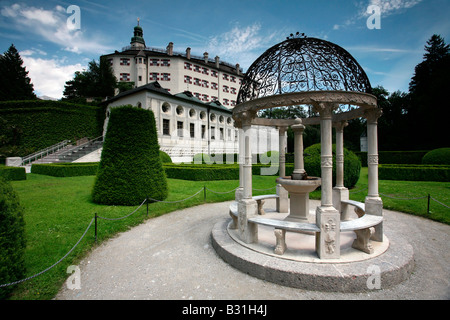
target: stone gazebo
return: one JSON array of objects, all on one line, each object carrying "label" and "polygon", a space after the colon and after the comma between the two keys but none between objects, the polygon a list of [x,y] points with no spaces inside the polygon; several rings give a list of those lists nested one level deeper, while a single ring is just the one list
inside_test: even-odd
[{"label": "stone gazebo", "polygon": [[[235,124],[239,129],[240,185],[236,192],[236,200],[230,206],[231,223],[226,226],[227,232],[222,236],[235,240],[228,245],[221,245],[220,237],[213,231],[213,243],[219,254],[227,261],[242,267],[249,257],[259,252],[266,256],[256,256],[255,260],[263,259],[262,265],[267,269],[268,259],[276,258],[275,264],[284,259],[330,264],[344,262],[361,261],[378,256],[388,251],[389,241],[383,233],[383,204],[378,191],[377,120],[382,114],[373,95],[370,83],[363,69],[349,53],[338,45],[319,39],[302,36],[291,36],[269,49],[250,66],[240,88],[237,105],[232,112]],[[344,186],[344,164],[343,133],[348,120],[361,117],[367,119],[368,161],[368,192],[364,203],[349,200],[349,191]],[[252,197],[252,150],[251,139],[252,125],[272,126],[279,129],[279,175],[276,194]],[[321,138],[321,177],[308,177],[303,165],[303,136],[304,125],[320,124]],[[283,106],[310,106],[317,116],[299,119],[277,119],[257,118],[258,111]],[[301,234],[314,244],[316,256],[303,257],[301,250],[291,250],[289,257],[285,257],[286,250],[291,247],[285,232]],[[294,171],[290,177],[285,176],[286,131],[289,126],[294,130]],[[259,244],[259,227],[272,228],[274,241],[273,252],[269,252]],[[320,186],[321,190],[320,205],[310,214],[309,193]],[[346,255],[341,256],[341,233],[356,234]],[[336,132],[336,184],[333,188],[332,133],[333,126]],[[266,216],[262,206],[265,199],[276,198],[276,209]],[[240,254],[228,252],[235,244],[252,251],[243,254],[243,261],[236,263]],[[266,274],[267,270],[255,272],[256,261],[252,261],[249,273]],[[348,209],[354,208],[354,214]],[[295,265],[288,268],[299,268]]]}]

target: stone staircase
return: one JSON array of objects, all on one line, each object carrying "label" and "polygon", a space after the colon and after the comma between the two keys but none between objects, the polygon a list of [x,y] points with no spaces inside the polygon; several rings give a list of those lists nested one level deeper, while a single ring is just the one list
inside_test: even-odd
[{"label": "stone staircase", "polygon": [[103,141],[95,140],[94,138],[95,141],[92,140],[82,145],[74,147],[58,154],[58,161],[54,161],[57,162],[73,162],[88,154],[93,152],[103,147]]}]

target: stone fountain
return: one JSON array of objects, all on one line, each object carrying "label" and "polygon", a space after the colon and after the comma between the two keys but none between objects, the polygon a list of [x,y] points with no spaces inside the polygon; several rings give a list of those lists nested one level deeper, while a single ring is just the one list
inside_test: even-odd
[{"label": "stone fountain", "polygon": [[290,203],[289,210],[290,214],[285,219],[286,221],[301,222],[310,222],[309,207],[310,209],[309,200],[309,193],[313,191],[320,186],[322,180],[318,177],[309,177],[304,169],[303,150],[303,132],[305,127],[302,123],[301,119],[296,119],[295,124],[291,126],[294,132],[294,170],[291,176],[282,176],[276,179],[277,183],[287,190],[290,196]]}]

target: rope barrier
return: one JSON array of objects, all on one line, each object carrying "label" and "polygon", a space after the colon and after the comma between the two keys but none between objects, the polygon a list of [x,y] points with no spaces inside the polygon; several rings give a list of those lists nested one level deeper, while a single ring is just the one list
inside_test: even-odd
[{"label": "rope barrier", "polygon": [[240,187],[236,187],[235,189],[229,191],[223,192],[214,191],[205,186],[205,189],[211,192],[218,194],[227,194],[233,192],[237,189]]},{"label": "rope barrier", "polygon": [[156,202],[169,203],[177,203],[185,201],[192,198],[197,195],[201,192],[204,191],[204,188],[203,188],[198,191],[198,192],[187,198],[182,200],[172,201],[166,201],[160,200],[149,198],[148,199]]},{"label": "rope barrier", "polygon": [[134,211],[129,214],[122,217],[116,218],[109,218],[98,216],[97,217],[97,218],[105,220],[114,221],[120,220],[128,217],[135,213],[135,212],[141,208],[143,204],[148,200],[146,198],[140,205],[139,207],[134,210]]},{"label": "rope barrier", "polygon": [[62,258],[52,265],[44,270],[34,275],[21,280],[16,281],[11,283],[5,284],[0,285],[0,288],[3,287],[14,285],[25,281],[30,280],[48,271],[57,265],[67,257],[78,245],[84,237],[91,226],[94,220],[92,217],[91,221],[85,231],[81,237],[77,242]]},{"label": "rope barrier", "polygon": [[450,207],[437,200],[430,196],[431,199],[436,202],[440,204],[445,207],[450,209]]},{"label": "rope barrier", "polygon": [[427,198],[428,196],[417,197],[411,198],[403,198],[390,196],[382,193],[379,194],[381,195],[392,199],[403,200],[415,200]]},{"label": "rope barrier", "polygon": [[[94,218],[92,218],[88,226],[83,234],[72,248],[60,259],[51,266],[36,274],[27,278],[9,283],[0,285],[0,288],[13,285],[18,284],[25,281],[30,280],[50,270],[57,265],[67,257],[78,245],[85,236],[95,220],[95,241],[97,241],[97,219],[101,219],[105,220],[114,221],[120,220],[126,218],[130,216],[136,212],[147,202],[147,216],[148,214],[148,200],[165,203],[179,203],[190,199],[196,196],[201,192],[205,192],[205,200],[206,198],[206,190],[210,190],[208,191],[219,194],[227,194],[235,191],[238,187],[232,190],[224,192],[220,192],[212,190],[205,186],[194,194],[186,198],[181,200],[171,201],[166,201],[154,199],[148,197],[132,212],[122,217],[118,218],[108,218],[100,216],[99,217],[96,213]],[[380,195],[393,199],[400,200],[414,200],[428,198],[428,213],[429,211],[429,201],[430,199],[447,208],[450,208],[450,207],[441,202],[434,198],[429,195],[420,197],[408,198],[403,198],[395,197],[380,193]],[[274,189],[277,186],[266,189],[252,189],[258,191],[265,191]],[[350,193],[357,193],[363,191],[367,189],[367,187],[356,191]]]}]

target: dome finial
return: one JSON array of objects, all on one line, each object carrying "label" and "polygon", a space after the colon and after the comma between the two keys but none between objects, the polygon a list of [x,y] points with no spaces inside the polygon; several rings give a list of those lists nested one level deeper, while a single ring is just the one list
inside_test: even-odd
[{"label": "dome finial", "polygon": [[137,20],[137,24],[139,27],[139,25],[140,20],[138,16]]}]

